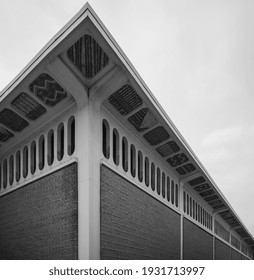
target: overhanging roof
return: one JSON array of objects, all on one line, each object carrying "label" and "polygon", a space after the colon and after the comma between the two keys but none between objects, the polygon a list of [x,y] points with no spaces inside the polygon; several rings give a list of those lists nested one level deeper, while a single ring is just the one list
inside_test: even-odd
[{"label": "overhanging roof", "polygon": [[[92,9],[88,2],[53,38],[0,94],[0,150],[1,158],[18,140],[23,139],[38,127],[38,123],[44,123],[60,112],[73,105],[82,107],[89,99],[99,94],[104,105],[115,114],[147,144],[174,172],[182,180],[214,209],[247,243],[254,248],[254,239],[199,160],[144,82],[109,32]],[[109,84],[115,86],[107,88]]]}]

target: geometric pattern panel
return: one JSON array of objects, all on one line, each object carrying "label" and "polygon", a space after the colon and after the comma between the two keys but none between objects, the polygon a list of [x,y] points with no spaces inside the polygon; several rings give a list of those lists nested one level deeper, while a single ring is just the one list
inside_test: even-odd
[{"label": "geometric pattern panel", "polygon": [[211,196],[205,198],[205,199],[207,202],[212,201],[219,198],[218,197],[217,195],[213,195]]},{"label": "geometric pattern panel", "polygon": [[210,196],[210,195],[214,194],[214,191],[212,190],[206,190],[206,191],[199,193],[202,197]]},{"label": "geometric pattern panel", "polygon": [[14,136],[13,133],[12,133],[6,129],[1,126],[0,127],[0,140],[1,142],[5,142],[10,138]]},{"label": "geometric pattern panel", "polygon": [[79,39],[76,43],[67,50],[67,56],[69,59],[82,74],[85,78],[90,79],[94,77],[98,73],[108,64],[109,58],[96,41],[93,37],[89,35],[85,35]]},{"label": "geometric pattern panel", "polygon": [[170,164],[172,167],[176,167],[183,164],[184,163],[188,161],[188,160],[187,156],[183,153],[179,153],[181,154],[178,154],[166,160],[170,163]]},{"label": "geometric pattern panel", "polygon": [[67,97],[67,92],[49,75],[45,73],[43,73],[37,77],[29,86],[30,91],[34,93],[43,103],[49,106],[54,106],[65,98]]},{"label": "geometric pattern panel", "polygon": [[199,177],[194,179],[188,182],[191,186],[193,186],[204,183],[205,181],[205,179],[201,176]]},{"label": "geometric pattern panel", "polygon": [[157,152],[159,152],[161,156],[165,157],[177,152],[180,150],[179,146],[174,141],[170,141],[162,145],[157,148],[156,147]]},{"label": "geometric pattern panel", "polygon": [[26,93],[22,92],[24,93],[20,93],[11,103],[20,113],[31,120],[35,120],[40,117],[40,116],[46,112],[46,109],[36,101],[36,100]]},{"label": "geometric pattern panel", "polygon": [[124,86],[114,93],[108,98],[109,103],[113,106],[118,110],[120,114],[125,115],[126,115],[142,105],[142,100],[133,88],[129,85],[124,85]]},{"label": "geometric pattern panel", "polygon": [[142,132],[154,126],[159,122],[157,120],[148,108],[143,108],[128,118],[128,121],[135,127],[137,131]]},{"label": "geometric pattern panel", "polygon": [[166,130],[165,130],[163,126],[159,126],[144,134],[143,138],[144,137],[151,145],[156,145],[162,142],[168,140],[170,136]]},{"label": "geometric pattern panel", "polygon": [[214,206],[222,203],[222,201],[220,200],[216,200],[208,203],[210,204],[208,205]]},{"label": "geometric pattern panel", "polygon": [[198,192],[200,192],[210,188],[210,186],[206,183],[200,185],[196,187],[193,188]]},{"label": "geometric pattern panel", "polygon": [[176,171],[181,175],[185,175],[189,173],[195,171],[193,170],[197,170],[196,169],[192,163],[188,163],[180,167],[176,168]]},{"label": "geometric pattern panel", "polygon": [[18,115],[13,111],[7,108],[4,108],[0,113],[0,123],[2,124],[13,131],[18,132],[22,131],[29,123],[24,119]]},{"label": "geometric pattern panel", "polygon": [[218,205],[214,205],[213,208],[214,209],[216,210],[221,209],[227,207],[223,204],[216,204]]}]

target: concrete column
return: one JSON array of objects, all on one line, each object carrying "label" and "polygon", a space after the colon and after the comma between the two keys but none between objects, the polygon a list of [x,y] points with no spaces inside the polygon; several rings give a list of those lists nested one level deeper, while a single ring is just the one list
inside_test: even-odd
[{"label": "concrete column", "polygon": [[232,227],[229,232],[229,237],[230,251],[230,259],[232,259],[232,247],[231,243],[232,239],[232,229],[233,231]]},{"label": "concrete column", "polygon": [[184,239],[184,230],[183,226],[184,218],[184,201],[183,197],[184,187],[184,182],[180,181],[179,184],[179,209],[181,214],[180,219],[181,219],[180,222],[180,257],[182,261],[184,258],[184,251],[183,253],[184,245],[183,247]]},{"label": "concrete column", "polygon": [[[89,125],[90,125],[88,137],[89,145],[89,209],[89,258],[97,260],[100,259],[100,165],[102,146],[102,123],[100,111],[100,102],[95,101],[89,105]],[[110,149],[110,156],[112,159],[112,149]],[[110,132],[112,132],[112,127],[110,127]],[[112,133],[110,133],[110,138],[112,138]]]},{"label": "concrete column", "polygon": [[215,218],[216,214],[215,211],[212,215],[212,227],[213,241],[213,260],[215,260]]},{"label": "concrete column", "polygon": [[79,237],[78,245],[79,259],[100,259],[100,169],[102,130],[100,110],[100,105],[89,101],[88,105],[82,109],[77,113],[76,128],[76,147],[78,159],[78,218],[79,222],[78,239]]},{"label": "concrete column", "polygon": [[89,140],[88,136],[89,130],[89,118],[88,105],[77,112],[76,123],[76,149],[78,157],[78,258],[85,260],[89,259],[89,203]]}]

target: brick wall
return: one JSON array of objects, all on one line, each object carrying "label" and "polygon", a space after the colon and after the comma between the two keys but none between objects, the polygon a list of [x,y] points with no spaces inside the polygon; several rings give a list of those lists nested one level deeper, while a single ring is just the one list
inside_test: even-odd
[{"label": "brick wall", "polygon": [[101,259],[180,259],[180,215],[164,205],[119,175],[108,168],[102,165],[101,170]]},{"label": "brick wall", "polygon": [[215,238],[215,259],[218,260],[230,260],[230,247],[221,241],[219,239]]},{"label": "brick wall", "polygon": [[183,222],[184,230],[184,242],[183,246],[184,252],[184,259],[189,260],[208,260],[213,259],[213,237],[207,232],[196,225],[190,221],[188,219],[184,218],[184,224]]},{"label": "brick wall", "polygon": [[11,192],[0,198],[0,259],[77,259],[78,255],[78,211],[77,174],[77,164],[74,163],[44,177],[12,192]]},{"label": "brick wall", "polygon": [[231,259],[234,260],[241,260],[242,258],[240,253],[235,250],[231,248]]},{"label": "brick wall", "polygon": [[241,254],[241,259],[244,260],[249,260],[246,256],[242,255]]}]

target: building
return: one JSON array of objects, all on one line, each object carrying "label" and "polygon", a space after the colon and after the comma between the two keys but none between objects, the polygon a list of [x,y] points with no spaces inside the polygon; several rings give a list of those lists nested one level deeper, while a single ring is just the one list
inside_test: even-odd
[{"label": "building", "polygon": [[163,110],[122,51],[90,6],[86,4],[83,8],[42,50],[31,62],[1,93],[0,102],[0,259],[253,259],[254,239],[186,142]]}]

